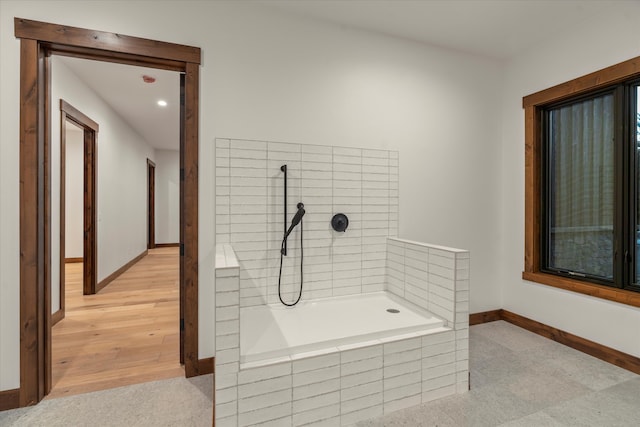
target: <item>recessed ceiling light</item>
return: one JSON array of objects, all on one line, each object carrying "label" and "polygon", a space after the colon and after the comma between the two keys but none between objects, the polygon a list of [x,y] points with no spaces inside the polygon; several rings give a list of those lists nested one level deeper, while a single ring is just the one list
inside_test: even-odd
[{"label": "recessed ceiling light", "polygon": [[160,106],[163,107],[167,106],[167,102],[164,100],[160,100],[156,103]]}]

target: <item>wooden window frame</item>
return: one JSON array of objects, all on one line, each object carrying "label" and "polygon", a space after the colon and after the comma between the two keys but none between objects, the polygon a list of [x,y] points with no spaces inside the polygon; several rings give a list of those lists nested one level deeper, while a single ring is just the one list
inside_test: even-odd
[{"label": "wooden window frame", "polygon": [[631,59],[536,93],[523,97],[523,105],[525,117],[525,243],[523,279],[529,281],[633,306],[640,307],[640,293],[546,273],[541,270],[542,192],[542,175],[544,159],[542,154],[543,142],[543,111],[546,106],[576,96],[601,89],[629,79],[640,77],[640,56]]}]

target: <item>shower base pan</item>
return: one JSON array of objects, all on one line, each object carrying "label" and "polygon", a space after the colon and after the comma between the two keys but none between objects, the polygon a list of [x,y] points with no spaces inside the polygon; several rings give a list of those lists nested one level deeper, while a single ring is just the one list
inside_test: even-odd
[{"label": "shower base pan", "polygon": [[292,360],[426,335],[451,330],[442,319],[388,292],[373,293],[304,301],[293,307],[286,307],[282,305],[270,305],[242,308],[240,316],[240,357],[241,369],[267,365]]}]

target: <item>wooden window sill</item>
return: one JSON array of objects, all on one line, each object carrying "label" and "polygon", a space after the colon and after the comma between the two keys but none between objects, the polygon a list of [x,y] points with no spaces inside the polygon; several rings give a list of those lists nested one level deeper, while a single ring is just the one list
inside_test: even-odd
[{"label": "wooden window sill", "polygon": [[521,279],[550,286],[595,297],[636,307],[640,307],[640,293],[611,287],[589,283],[574,279],[538,272],[530,272],[524,271]]}]

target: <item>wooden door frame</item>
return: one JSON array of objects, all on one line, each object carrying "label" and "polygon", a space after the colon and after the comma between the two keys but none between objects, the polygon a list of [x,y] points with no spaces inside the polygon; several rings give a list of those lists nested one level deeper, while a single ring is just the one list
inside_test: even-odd
[{"label": "wooden door frame", "polygon": [[61,98],[60,103],[61,126],[60,135],[60,150],[61,154],[60,161],[60,304],[63,318],[64,316],[65,269],[65,226],[65,202],[66,196],[65,191],[66,157],[66,132],[64,127],[67,120],[74,123],[83,130],[83,265],[83,295],[90,295],[95,294],[97,290],[97,159],[97,135],[99,131],[99,124]]},{"label": "wooden door frame", "polygon": [[211,372],[208,363],[200,364],[198,358],[198,166],[199,68],[202,53],[199,48],[106,32],[85,29],[18,18],[14,18],[14,34],[20,41],[20,121],[19,125],[20,173],[20,377],[19,402],[21,407],[38,403],[51,390],[51,318],[50,314],[51,248],[50,178],[51,144],[51,77],[50,54],[56,54],[89,59],[177,71],[185,74],[185,113],[181,120],[180,177],[184,191],[180,193],[181,208],[180,276],[184,311],[184,364],[187,377]]},{"label": "wooden door frame", "polygon": [[156,164],[148,158],[147,161],[147,238],[147,249],[153,249],[156,247],[155,240],[155,172]]}]

